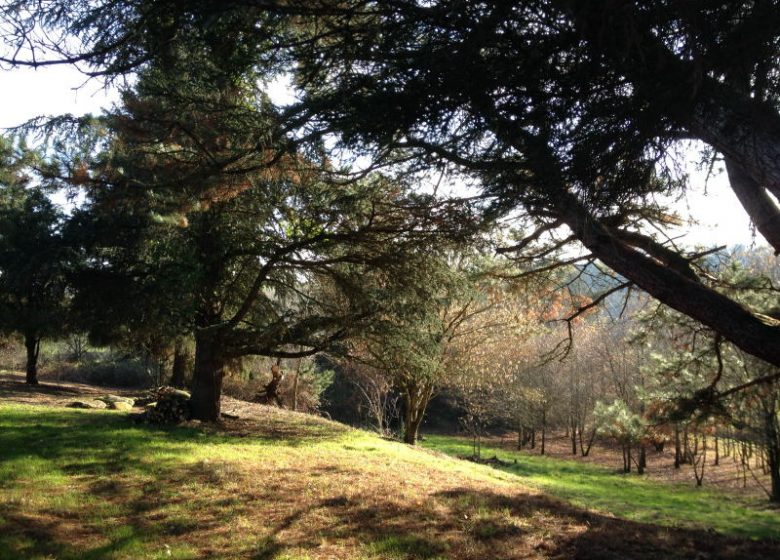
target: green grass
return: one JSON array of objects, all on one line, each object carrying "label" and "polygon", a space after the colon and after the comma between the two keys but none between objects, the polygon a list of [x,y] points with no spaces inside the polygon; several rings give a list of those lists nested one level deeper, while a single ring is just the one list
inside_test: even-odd
[{"label": "green grass", "polygon": [[444,546],[429,541],[412,535],[404,536],[390,536],[377,541],[365,547],[365,553],[372,558],[380,558],[384,560],[404,560],[410,557],[418,558],[422,560],[439,560],[445,557],[441,555],[445,550]]},{"label": "green grass", "polygon": [[[523,484],[539,488],[576,506],[610,514],[625,519],[676,527],[710,528],[723,533],[756,538],[780,538],[780,512],[759,499],[748,499],[687,485],[649,480],[633,474],[623,475],[604,467],[567,460],[515,452],[489,446],[482,449],[482,457],[496,457],[511,464],[497,469],[518,476]],[[438,436],[426,436],[423,446],[453,456],[470,456],[472,452],[471,441],[462,438]]]},{"label": "green grass", "polygon": [[[260,433],[223,434],[190,427],[160,427],[132,424],[122,412],[81,410],[19,405],[0,405],[0,559],[198,558],[203,548],[226,551],[224,557],[281,558],[309,558],[289,537],[285,543],[275,534],[317,509],[340,509],[342,497],[360,492],[361,482],[383,485],[385,473],[397,470],[409,473],[434,471],[443,477],[462,476],[501,484],[509,476],[460,461],[451,461],[330,422],[300,414],[270,412]],[[405,540],[404,531],[378,536],[373,529],[351,547],[363,558],[429,558],[436,546]],[[300,521],[302,531],[311,530],[313,525]],[[322,538],[332,538],[330,526]],[[406,554],[411,546],[418,553]]]},{"label": "green grass", "polygon": [[[633,519],[702,526],[751,537],[778,536],[780,527],[778,514],[750,509],[689,488],[679,490],[577,464],[525,456],[505,471],[418,449],[306,415],[265,408],[260,422],[233,423],[229,433],[198,427],[162,427],[134,424],[121,412],[0,404],[0,560],[150,559],[245,558],[256,560],[314,560],[338,558],[354,560],[424,560],[533,557],[539,551],[553,557],[587,556],[600,545],[613,557],[632,557],[648,547],[660,550],[658,558],[684,556],[704,546],[722,546],[723,539],[701,531],[670,533],[664,528],[633,524],[590,513],[527,489],[530,484],[577,504]],[[728,544],[745,558],[776,558],[777,546],[740,539]],[[425,444],[451,455],[468,453],[468,443],[451,438],[428,437]],[[508,461],[513,454],[497,453]]]}]

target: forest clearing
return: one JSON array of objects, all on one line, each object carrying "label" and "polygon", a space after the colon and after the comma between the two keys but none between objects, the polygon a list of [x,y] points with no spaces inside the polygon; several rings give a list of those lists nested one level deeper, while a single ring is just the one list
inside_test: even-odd
[{"label": "forest clearing", "polygon": [[[90,394],[77,384],[52,393],[50,401],[17,405],[27,398],[18,380],[5,380],[2,389],[5,404],[0,406],[0,497],[0,555],[4,558],[225,558],[230,557],[304,559],[337,558],[385,559],[480,558],[684,558],[696,553],[708,558],[775,558],[780,548],[780,514],[756,506],[735,504],[732,497],[689,489],[684,493],[659,482],[631,482],[639,487],[625,495],[624,481],[613,473],[591,474],[608,480],[594,486],[591,480],[569,486],[588,472],[575,469],[564,477],[568,462],[518,456],[518,464],[499,469],[412,448],[333,422],[257,404],[250,414],[219,429],[191,426],[162,428],[130,423],[126,412],[62,408],[62,401]],[[425,445],[449,453],[461,453],[469,445],[458,439],[430,436]],[[593,493],[600,495],[611,489],[613,502],[592,504]],[[548,495],[540,477],[549,477],[561,485]],[[511,464],[514,453],[499,451],[499,455]]]},{"label": "forest clearing", "polygon": [[523,0],[0,0],[0,559],[155,558],[437,560],[524,558],[780,559],[780,0]]}]

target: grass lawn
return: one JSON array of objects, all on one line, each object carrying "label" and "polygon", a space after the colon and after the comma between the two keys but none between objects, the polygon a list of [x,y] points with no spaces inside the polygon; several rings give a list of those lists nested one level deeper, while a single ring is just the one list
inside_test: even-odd
[{"label": "grass lawn", "polygon": [[[780,538],[780,510],[771,508],[767,501],[753,498],[741,498],[735,493],[714,492],[688,484],[661,483],[633,474],[621,474],[601,466],[483,446],[482,457],[496,457],[509,464],[498,469],[518,476],[523,483],[543,490],[576,506],[588,508],[630,520],[673,526],[696,527],[754,538]],[[448,436],[426,436],[423,446],[454,456],[470,456],[472,452],[471,440]]]},{"label": "grass lawn", "polygon": [[[556,558],[689,558],[704,550],[708,558],[780,558],[780,543],[613,519],[528,488],[527,483],[541,486],[541,477],[560,478],[560,471],[542,472],[543,462],[534,463],[538,472],[506,472],[410,447],[314,417],[263,407],[258,418],[229,422],[223,428],[179,427],[163,428],[131,423],[125,413],[0,403],[0,559],[105,559],[236,558],[287,560],[341,559],[394,560]],[[772,514],[745,510],[744,525],[765,522],[753,535],[768,534]],[[454,440],[429,439],[428,443],[456,454],[459,443]],[[613,477],[613,486],[606,486],[607,474],[595,492],[620,490],[622,477]]]}]

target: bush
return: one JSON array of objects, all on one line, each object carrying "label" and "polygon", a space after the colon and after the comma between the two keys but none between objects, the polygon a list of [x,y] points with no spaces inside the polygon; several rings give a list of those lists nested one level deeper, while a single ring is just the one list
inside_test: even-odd
[{"label": "bush", "polygon": [[152,381],[144,365],[143,361],[131,358],[127,359],[118,358],[84,363],[75,363],[53,364],[46,368],[45,376],[61,380],[100,386],[135,388],[152,386]]},{"label": "bush", "polygon": [[[318,412],[321,405],[321,397],[326,388],[332,383],[334,373],[330,370],[324,370],[316,367],[312,361],[305,361],[298,366],[297,360],[290,360],[288,364],[283,362],[282,369],[284,375],[279,386],[279,393],[284,407],[292,410],[295,399],[295,376],[298,375],[297,398],[296,410],[304,412]],[[252,361],[253,365],[268,366],[259,374],[256,368],[251,374],[247,374],[245,363],[243,368],[236,367],[223,381],[223,393],[234,398],[249,401],[258,401],[263,393],[266,386],[272,379],[270,370],[273,362],[269,360],[263,361]]]},{"label": "bush", "polygon": [[24,346],[19,338],[14,336],[4,336],[0,335],[0,370],[9,370],[14,371],[19,370],[23,370],[26,358]]}]

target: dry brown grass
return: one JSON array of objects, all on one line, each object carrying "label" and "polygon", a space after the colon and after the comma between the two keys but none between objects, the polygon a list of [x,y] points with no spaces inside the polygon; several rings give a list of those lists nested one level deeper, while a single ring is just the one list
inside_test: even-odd
[{"label": "dry brown grass", "polygon": [[[13,406],[0,408],[0,459],[6,460],[7,470],[0,469],[0,558],[210,558],[295,559],[476,559],[567,558],[595,559],[624,558],[770,559],[780,557],[779,543],[732,538],[703,531],[667,528],[621,520],[587,511],[520,485],[518,477],[481,466],[387,441],[317,418],[266,407],[227,402],[242,417],[218,427],[188,427],[163,430],[130,424],[121,413]],[[5,384],[3,398],[28,398],[27,390],[14,395]],[[19,426],[19,418],[30,418],[30,425]]]}]

